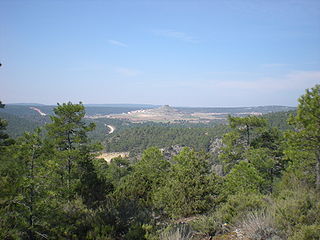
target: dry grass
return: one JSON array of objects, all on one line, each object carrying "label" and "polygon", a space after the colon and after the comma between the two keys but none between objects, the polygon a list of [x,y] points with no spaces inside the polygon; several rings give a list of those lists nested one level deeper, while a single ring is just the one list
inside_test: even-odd
[{"label": "dry grass", "polygon": [[162,240],[191,240],[193,236],[193,232],[189,226],[185,224],[180,224],[180,225],[165,231],[161,233],[160,238]]},{"label": "dry grass", "polygon": [[265,211],[260,211],[256,212],[251,212],[246,215],[242,220],[236,229],[235,232],[239,233],[244,237],[242,238],[246,237],[252,240],[263,240],[270,239],[274,240],[277,239],[281,239],[277,236],[277,232],[275,227],[274,226],[274,220],[272,215],[264,212]]}]

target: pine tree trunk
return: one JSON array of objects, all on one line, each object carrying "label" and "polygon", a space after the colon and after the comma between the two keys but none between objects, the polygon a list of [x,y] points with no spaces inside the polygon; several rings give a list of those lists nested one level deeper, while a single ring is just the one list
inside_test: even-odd
[{"label": "pine tree trunk", "polygon": [[316,155],[317,156],[316,169],[316,189],[320,191],[320,151],[318,151]]},{"label": "pine tree trunk", "polygon": [[247,143],[248,149],[250,146],[250,131],[249,126],[250,125],[246,124],[247,138]]},{"label": "pine tree trunk", "polygon": [[36,239],[34,237],[33,229],[34,223],[34,217],[33,215],[34,211],[33,207],[34,203],[34,170],[35,150],[35,146],[33,146],[33,151],[31,159],[30,172],[31,185],[30,187],[29,212],[30,210],[29,221],[29,226],[28,235],[30,240]]}]

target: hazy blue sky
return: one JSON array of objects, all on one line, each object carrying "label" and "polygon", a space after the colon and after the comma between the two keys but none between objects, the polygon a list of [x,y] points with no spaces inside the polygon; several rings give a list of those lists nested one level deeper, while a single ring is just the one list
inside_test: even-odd
[{"label": "hazy blue sky", "polygon": [[320,82],[320,1],[250,0],[207,0],[181,1],[176,0],[140,1],[131,0],[123,1],[58,1],[0,0],[0,60],[3,65],[0,69],[0,98],[4,103],[25,102],[33,102],[51,104],[68,101],[90,103],[134,103],[167,104],[175,106],[217,106],[296,105],[298,97],[304,93],[305,88],[309,88]]}]

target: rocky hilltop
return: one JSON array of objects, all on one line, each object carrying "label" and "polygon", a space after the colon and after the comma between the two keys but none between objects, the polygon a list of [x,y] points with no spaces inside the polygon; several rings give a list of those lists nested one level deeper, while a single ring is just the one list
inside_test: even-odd
[{"label": "rocky hilltop", "polygon": [[163,105],[163,106],[156,108],[143,109],[120,112],[118,109],[118,113],[100,114],[95,114],[87,115],[86,118],[96,119],[97,118],[102,118],[123,119],[128,120],[132,122],[146,122],[150,121],[159,122],[179,122],[202,123],[207,123],[212,121],[216,121],[223,122],[227,120],[228,115],[241,116],[254,115],[258,116],[266,113],[286,110],[287,111],[295,108],[279,106],[246,107],[226,108],[180,108],[174,108],[168,105]]},{"label": "rocky hilltop", "polygon": [[170,105],[166,105],[162,106],[158,108],[146,110],[144,111],[147,112],[151,114],[162,114],[166,115],[179,114],[183,114],[180,111],[174,108],[169,106]]},{"label": "rocky hilltop", "polygon": [[109,118],[126,119],[135,122],[153,121],[160,122],[166,122],[184,120],[187,118],[191,118],[189,114],[185,114],[174,108],[169,106],[170,105],[165,105],[158,108],[152,109],[147,109],[132,111],[127,113],[119,114],[113,114],[108,116]]}]

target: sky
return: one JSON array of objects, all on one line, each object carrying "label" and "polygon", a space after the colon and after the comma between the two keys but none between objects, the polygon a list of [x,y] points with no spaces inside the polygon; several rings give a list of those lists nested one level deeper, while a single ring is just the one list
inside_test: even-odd
[{"label": "sky", "polygon": [[320,0],[304,0],[156,0],[141,1],[135,0],[119,1],[49,0],[0,0],[0,92],[0,100],[5,103],[31,103],[54,104],[70,101],[76,103],[80,101],[86,104],[100,103],[106,104],[125,103],[199,107],[280,105],[296,106],[298,97],[305,93],[305,89],[320,83]]}]

